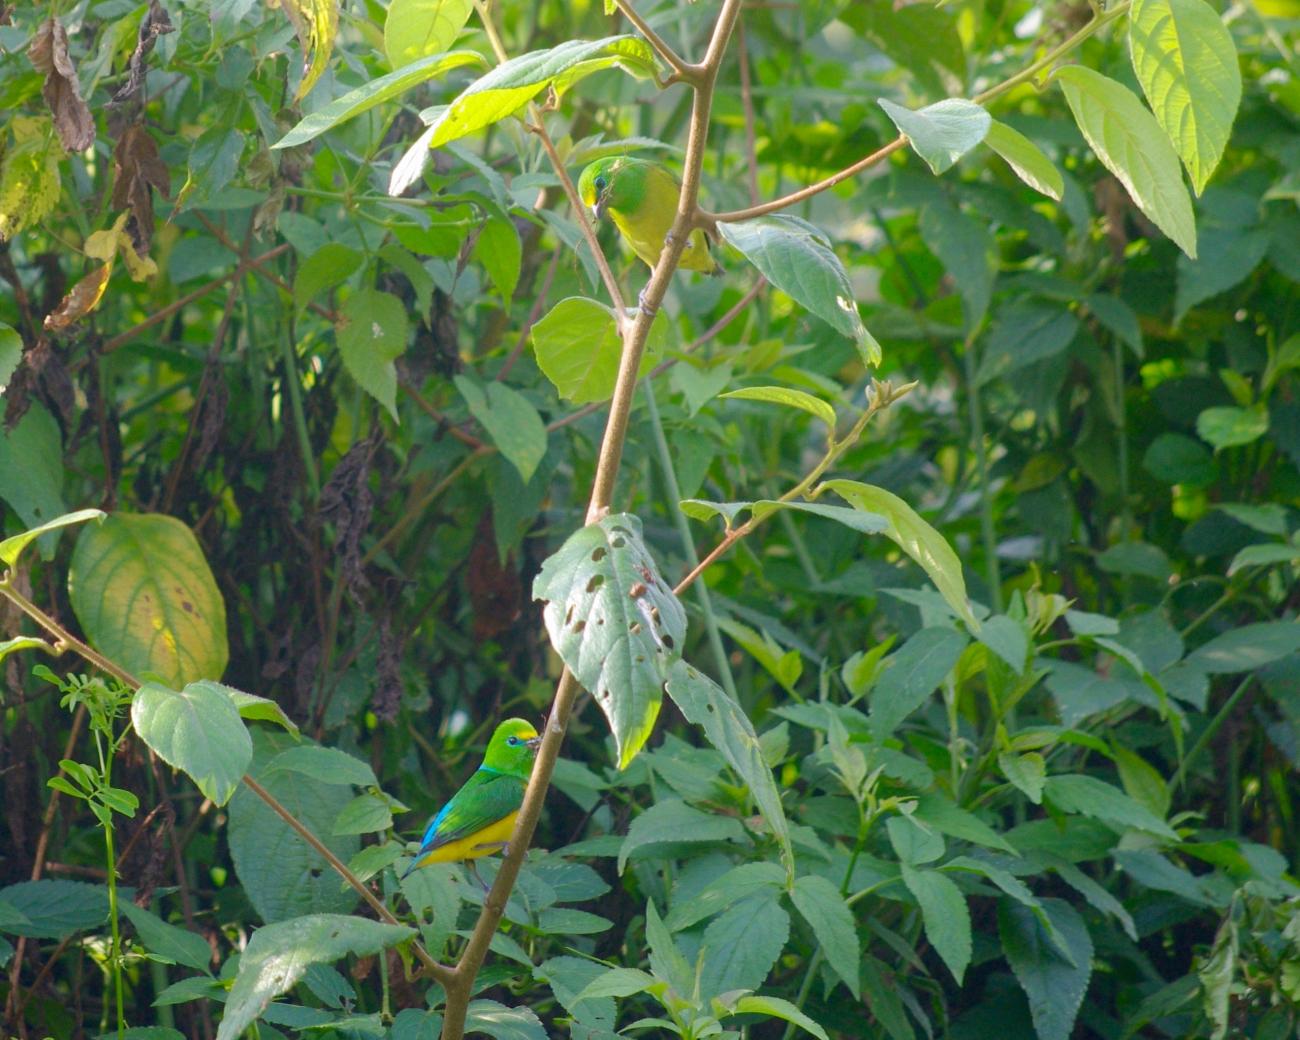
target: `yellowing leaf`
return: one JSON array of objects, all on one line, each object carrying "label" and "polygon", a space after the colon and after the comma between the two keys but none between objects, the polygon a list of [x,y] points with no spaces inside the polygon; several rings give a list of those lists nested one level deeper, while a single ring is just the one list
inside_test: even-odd
[{"label": "yellowing leaf", "polygon": [[326,69],[338,31],[338,0],[282,0],[282,5],[298,36],[304,55],[304,73],[294,101],[304,98]]},{"label": "yellowing leaf", "polygon": [[36,224],[52,211],[61,194],[59,162],[64,152],[53,132],[51,120],[47,118],[15,117],[9,124],[15,143],[5,150],[3,163],[0,167],[0,241],[4,241],[21,231]]},{"label": "yellowing leaf", "polygon": [[92,233],[86,240],[83,250],[88,257],[101,260],[108,264],[120,253],[133,280],[141,281],[158,273],[156,264],[149,256],[142,257],[136,253],[132,239],[126,228],[130,212],[123,212],[117,219],[112,227]]}]

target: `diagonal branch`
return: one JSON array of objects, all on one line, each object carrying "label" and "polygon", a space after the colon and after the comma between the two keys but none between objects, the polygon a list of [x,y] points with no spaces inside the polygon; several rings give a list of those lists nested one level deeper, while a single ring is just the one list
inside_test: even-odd
[{"label": "diagonal branch", "polygon": [[622,14],[646,39],[666,64],[670,66],[682,81],[694,84],[701,71],[698,67],[691,65],[679,56],[635,10],[627,0],[614,0],[615,5]]}]

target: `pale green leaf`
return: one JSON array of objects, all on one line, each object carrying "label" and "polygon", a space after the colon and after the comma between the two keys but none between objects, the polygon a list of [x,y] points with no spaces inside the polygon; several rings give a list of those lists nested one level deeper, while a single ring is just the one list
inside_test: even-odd
[{"label": "pale green leaf", "polygon": [[738,1014],[752,1013],[780,1019],[792,1023],[821,1040],[828,1040],[828,1035],[820,1025],[805,1014],[797,1006],[782,998],[760,995],[748,995],[740,998],[733,1007],[733,1013]]},{"label": "pale green leaf", "polygon": [[904,883],[920,905],[925,935],[960,985],[972,954],[971,917],[965,898],[952,880],[937,870],[929,869],[919,870],[905,862],[901,866]]},{"label": "pale green leaf", "polygon": [[209,680],[188,683],[180,692],[147,681],[134,695],[131,705],[132,724],[139,735],[156,754],[170,765],[185,772],[211,801],[220,807],[229,800],[252,761],[253,749],[250,736],[237,708],[222,686]]},{"label": "pale green leaf", "polygon": [[983,142],[1006,161],[1016,175],[1026,184],[1035,190],[1057,201],[1061,200],[1064,188],[1061,173],[1034,143],[1013,128],[997,120],[992,120]]},{"label": "pale green leaf", "polygon": [[877,101],[901,133],[906,135],[912,147],[937,175],[943,173],[984,140],[993,121],[984,108],[972,101],[956,98],[944,99],[915,112],[882,98]]},{"label": "pale green leaf", "polygon": [[467,375],[456,375],[455,382],[471,413],[482,425],[504,456],[516,469],[526,485],[547,451],[547,431],[537,410],[525,396],[496,380],[481,385]]},{"label": "pale green leaf", "polygon": [[797,879],[790,892],[791,899],[799,913],[808,923],[827,962],[849,989],[855,999],[860,999],[859,944],[852,911],[835,885],[820,875],[805,875]]},{"label": "pale green leaf", "polygon": [[395,419],[397,382],[394,362],[406,349],[409,321],[405,307],[395,295],[371,289],[365,289],[352,294],[342,307],[335,329],[337,344],[345,367],[361,387],[384,406]]},{"label": "pale green leaf", "polygon": [[[1043,911],[1054,927],[1054,936],[1030,908],[1003,898],[998,905],[999,933],[1005,955],[1028,1000],[1036,1032],[1040,1040],[1069,1040],[1092,972],[1093,945],[1084,922],[1069,904],[1057,899],[1043,900]],[[1064,940],[1072,956],[1068,960],[1057,947],[1055,942]]]},{"label": "pale green leaf", "polygon": [[84,509],[60,516],[36,527],[0,541],[0,561],[10,567],[14,566],[24,548],[43,534],[68,526],[94,519],[102,519],[108,515],[99,509]]},{"label": "pale green leaf", "polygon": [[[623,345],[613,311],[594,300],[582,297],[569,297],[556,304],[530,331],[538,365],[561,396],[576,404],[607,400],[613,394]],[[655,364],[665,348],[669,331],[667,321],[662,312],[654,318],[638,375],[644,375]]]},{"label": "pale green leaf", "polygon": [[833,431],[837,422],[833,407],[828,403],[804,391],[786,387],[774,386],[757,386],[743,388],[720,394],[722,398],[760,401],[778,404],[802,410],[817,417]]},{"label": "pale green leaf", "polygon": [[449,48],[466,24],[473,9],[473,0],[392,0],[388,7],[384,23],[384,50],[390,66],[396,69],[409,63],[432,56],[438,56]]}]

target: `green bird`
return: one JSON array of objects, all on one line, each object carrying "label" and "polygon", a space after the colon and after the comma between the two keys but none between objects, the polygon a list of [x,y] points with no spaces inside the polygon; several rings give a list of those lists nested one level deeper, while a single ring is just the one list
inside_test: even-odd
[{"label": "green bird", "polygon": [[[654,162],[625,156],[615,156],[600,159],[588,165],[581,174],[578,189],[583,204],[589,207],[596,221],[608,214],[635,253],[653,269],[658,260],[675,219],[681,191],[681,183],[665,166]],[[708,241],[703,230],[697,228],[691,232],[680,262],[682,268],[713,274],[722,273],[709,251]]]},{"label": "green bird", "polygon": [[473,859],[503,850],[511,836],[541,738],[533,726],[523,719],[512,718],[499,723],[490,740],[482,764],[431,819],[424,833],[416,858],[402,875],[403,879],[417,868],[433,863],[465,861],[481,885]]}]

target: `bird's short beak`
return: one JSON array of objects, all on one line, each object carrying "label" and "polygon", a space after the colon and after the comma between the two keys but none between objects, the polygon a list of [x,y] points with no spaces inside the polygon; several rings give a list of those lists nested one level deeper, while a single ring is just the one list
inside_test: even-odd
[{"label": "bird's short beak", "polygon": [[542,742],[543,736],[539,735],[525,741],[525,745],[532,749],[536,750]]},{"label": "bird's short beak", "polygon": [[604,217],[607,205],[607,200],[602,194],[591,207],[591,211],[594,219],[599,222]]}]

